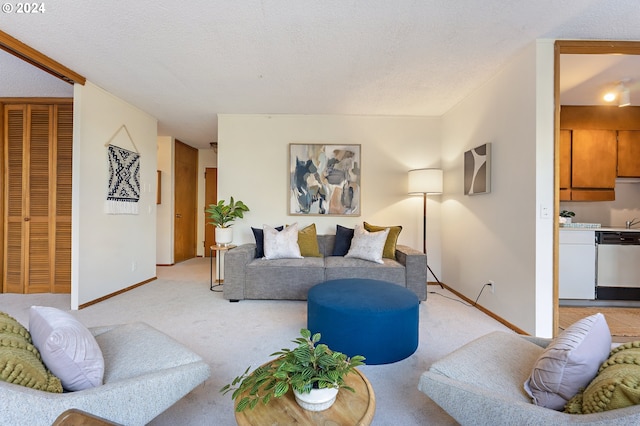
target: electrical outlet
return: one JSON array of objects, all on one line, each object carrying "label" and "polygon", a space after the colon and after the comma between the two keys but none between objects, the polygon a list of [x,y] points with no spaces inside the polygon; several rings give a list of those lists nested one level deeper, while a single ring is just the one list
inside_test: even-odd
[{"label": "electrical outlet", "polygon": [[494,294],[495,294],[495,285],[494,281],[490,280],[488,282],[489,287],[490,285],[491,293]]}]

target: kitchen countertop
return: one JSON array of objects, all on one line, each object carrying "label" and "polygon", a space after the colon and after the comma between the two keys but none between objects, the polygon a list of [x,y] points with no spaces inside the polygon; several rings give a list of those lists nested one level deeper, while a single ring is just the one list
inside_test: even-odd
[{"label": "kitchen countertop", "polygon": [[[564,226],[560,225],[560,230],[581,231],[603,231],[626,232],[640,232],[640,228],[635,228],[628,229],[623,226],[621,227],[607,226],[595,227],[587,226],[583,227],[579,226]],[[579,225],[579,223],[574,223],[571,225]]]}]

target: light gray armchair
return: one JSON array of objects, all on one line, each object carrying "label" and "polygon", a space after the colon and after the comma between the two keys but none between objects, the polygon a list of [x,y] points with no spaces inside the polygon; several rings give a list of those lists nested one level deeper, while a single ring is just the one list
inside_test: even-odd
[{"label": "light gray armchair", "polygon": [[197,354],[165,334],[144,323],[134,323],[117,326],[90,328],[102,351],[105,363],[104,385],[80,391],[58,394],[33,389],[0,381],[0,423],[9,425],[51,425],[61,413],[71,408],[78,409],[122,425],[144,425],[186,395],[210,376],[210,368]]},{"label": "light gray armchair", "polygon": [[580,415],[568,414],[534,405],[522,386],[531,373],[535,361],[551,340],[518,335],[514,333],[493,332],[471,342],[436,362],[421,376],[418,388],[446,411],[462,425],[559,425],[572,424],[605,425],[640,425],[640,405],[601,413]]}]

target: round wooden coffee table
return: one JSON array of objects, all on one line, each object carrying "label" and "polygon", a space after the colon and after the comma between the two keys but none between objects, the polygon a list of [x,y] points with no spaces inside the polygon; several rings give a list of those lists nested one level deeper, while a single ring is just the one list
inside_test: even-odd
[{"label": "round wooden coffee table", "polygon": [[375,395],[369,380],[357,369],[355,374],[348,374],[345,378],[345,383],[354,389],[355,393],[341,388],[335,402],[329,409],[317,412],[308,411],[301,408],[297,403],[291,390],[280,398],[273,399],[266,405],[259,402],[253,410],[247,408],[242,412],[235,412],[236,423],[241,426],[261,426],[268,425],[272,426],[299,425],[348,425],[363,426],[370,425],[373,419],[375,410]]}]

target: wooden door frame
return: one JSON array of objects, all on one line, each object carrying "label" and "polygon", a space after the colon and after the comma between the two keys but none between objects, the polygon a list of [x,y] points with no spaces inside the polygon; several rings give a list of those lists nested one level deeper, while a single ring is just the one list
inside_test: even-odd
[{"label": "wooden door frame", "polygon": [[611,54],[640,55],[640,42],[634,41],[564,40],[556,40],[554,44],[554,129],[554,218],[553,251],[553,336],[557,335],[559,324],[559,228],[558,219],[560,210],[559,183],[560,125],[560,55],[565,54]]},{"label": "wooden door frame", "polygon": [[4,249],[4,213],[5,199],[4,188],[6,180],[5,174],[4,163],[5,163],[4,158],[5,145],[4,136],[4,118],[5,112],[4,107],[4,103],[0,98],[0,177],[2,177],[0,187],[0,293],[4,293],[4,256],[5,256]]}]

